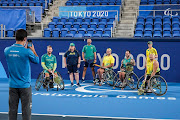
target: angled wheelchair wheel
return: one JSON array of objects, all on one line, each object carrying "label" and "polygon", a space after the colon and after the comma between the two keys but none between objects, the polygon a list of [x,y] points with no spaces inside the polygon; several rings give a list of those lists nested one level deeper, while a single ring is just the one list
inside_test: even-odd
[{"label": "angled wheelchair wheel", "polygon": [[35,84],[35,88],[38,92],[41,87],[43,83],[44,79],[44,72],[42,71],[38,76],[38,77]]},{"label": "angled wheelchair wheel", "polygon": [[167,83],[165,79],[161,76],[160,75],[157,75],[153,76],[150,80],[150,87],[153,93],[158,96],[162,96],[166,94],[167,90]]},{"label": "angled wheelchair wheel", "polygon": [[145,78],[145,75],[143,75],[138,79],[137,84],[137,89],[140,89],[142,85]]},{"label": "angled wheelchair wheel", "polygon": [[115,89],[115,88],[120,86],[121,82],[120,77],[119,79],[119,74],[118,72],[114,78],[114,84],[113,89]]},{"label": "angled wheelchair wheel", "polygon": [[114,86],[114,82],[115,84],[114,79],[116,75],[116,73],[112,70],[106,70],[104,74],[104,79],[108,85],[113,86]]},{"label": "angled wheelchair wheel", "polygon": [[129,76],[126,76],[126,81],[128,86],[132,89],[137,89],[137,85],[138,81],[139,80],[137,75],[133,72],[125,74]]},{"label": "angled wheelchair wheel", "polygon": [[58,92],[59,88],[62,90],[64,90],[65,87],[63,79],[60,73],[58,72],[57,71],[58,76],[58,80],[59,82],[55,83],[59,86],[57,86],[57,90]]}]

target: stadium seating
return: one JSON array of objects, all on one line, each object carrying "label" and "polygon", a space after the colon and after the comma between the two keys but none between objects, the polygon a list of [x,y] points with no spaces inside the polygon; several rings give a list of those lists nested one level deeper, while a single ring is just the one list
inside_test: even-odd
[{"label": "stadium seating", "polygon": [[134,37],[160,37],[158,38],[165,37],[179,37],[180,35],[180,16],[160,16],[158,15],[154,17],[150,16],[145,17],[143,16],[139,16],[138,15],[137,20]]},{"label": "stadium seating", "polygon": [[141,0],[140,4],[143,5],[150,4],[148,5],[157,4],[180,4],[180,0]]},{"label": "stadium seating", "polygon": [[103,1],[99,0],[69,0],[66,2],[66,6],[70,6],[85,5],[121,5],[121,0],[101,0]]},{"label": "stadium seating", "polygon": [[44,30],[44,37],[77,37],[75,38],[84,37],[97,37],[95,38],[104,37],[111,37],[111,31],[113,26],[113,22],[114,18],[109,18],[109,19],[104,17],[100,18],[93,18],[85,17],[87,18],[78,17],[76,18],[72,17],[66,18],[68,17],[53,17],[52,22],[51,21],[48,25],[48,30],[46,27]]}]

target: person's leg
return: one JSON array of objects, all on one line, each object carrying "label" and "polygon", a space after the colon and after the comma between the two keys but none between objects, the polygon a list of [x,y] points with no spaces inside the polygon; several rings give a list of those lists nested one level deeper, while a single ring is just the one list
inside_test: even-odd
[{"label": "person's leg", "polygon": [[46,70],[45,72],[45,79],[43,87],[45,88],[50,80],[50,76],[48,72]]},{"label": "person's leg", "polygon": [[104,70],[105,69],[100,69],[100,80],[102,81]]},{"label": "person's leg", "polygon": [[18,108],[19,101],[20,95],[19,97],[19,92],[18,88],[9,88],[9,120],[17,120],[17,116]]},{"label": "person's leg", "polygon": [[74,78],[73,73],[70,73],[69,75],[72,86],[74,83],[73,84]]},{"label": "person's leg", "polygon": [[75,77],[76,83],[79,84],[79,73],[74,73]]},{"label": "person's leg", "polygon": [[27,88],[20,88],[20,95],[22,107],[22,117],[23,119],[21,120],[31,120],[31,116],[32,102],[32,91],[31,87]]},{"label": "person's leg", "polygon": [[95,78],[95,72],[94,67],[91,67],[92,74],[93,78],[94,81]]},{"label": "person's leg", "polygon": [[83,82],[84,81],[87,69],[87,67],[84,67],[82,78]]}]

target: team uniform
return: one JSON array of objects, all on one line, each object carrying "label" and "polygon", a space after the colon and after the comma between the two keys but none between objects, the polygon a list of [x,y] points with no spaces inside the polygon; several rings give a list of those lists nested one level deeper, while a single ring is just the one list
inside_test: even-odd
[{"label": "team uniform", "polygon": [[[149,80],[153,71],[153,65],[154,61],[157,61],[155,60],[151,61],[149,61],[146,66],[147,71],[146,72],[147,76],[146,80]],[[158,66],[158,68],[155,75],[160,75],[160,68]]]},{"label": "team uniform", "polygon": [[64,56],[66,59],[67,66],[68,72],[69,73],[78,73],[79,71],[77,67],[78,63],[78,60],[80,56],[79,52],[76,50],[72,51],[74,52],[68,51],[64,54]]},{"label": "team uniform", "polygon": [[[113,56],[111,55],[109,56],[105,56],[103,60],[104,67],[105,66],[107,66],[115,63],[115,60]],[[114,67],[109,68],[112,69]]]},{"label": "team uniform", "polygon": [[57,67],[57,63],[56,56],[55,56],[51,54],[51,56],[47,55],[49,54],[44,54],[41,58],[41,64],[44,70],[44,73],[50,73],[48,71],[49,69],[54,71],[54,73],[58,73],[55,71]]},{"label": "team uniform", "polygon": [[94,67],[94,52],[96,52],[96,47],[93,45],[85,45],[82,50],[83,53],[84,51],[85,55],[85,61],[86,59],[84,66],[84,67],[88,67],[90,64],[90,67]]},{"label": "team uniform", "polygon": [[126,67],[127,63],[130,63],[132,59],[131,56],[129,59],[125,59],[127,58],[123,59],[122,64],[122,68],[125,70],[120,72],[126,72]]},{"label": "team uniform", "polygon": [[150,50],[149,47],[146,51],[146,56],[147,58],[146,59],[147,63],[151,61],[150,60],[149,55],[152,54],[157,55],[158,54],[156,49],[152,47]]}]

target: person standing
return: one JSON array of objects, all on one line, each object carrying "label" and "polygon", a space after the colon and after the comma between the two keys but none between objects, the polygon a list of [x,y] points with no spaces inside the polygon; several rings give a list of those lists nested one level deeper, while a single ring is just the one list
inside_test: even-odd
[{"label": "person standing", "polygon": [[152,41],[148,41],[148,49],[146,51],[146,65],[149,61],[150,62],[149,54],[150,56],[150,54],[154,54],[156,59],[158,58],[158,54],[156,49],[154,48],[153,47],[153,42]]},{"label": "person standing", "polygon": [[75,79],[78,87],[79,86],[80,87],[81,86],[79,82],[79,70],[78,70],[80,67],[80,62],[81,58],[79,52],[76,50],[75,45],[74,43],[70,43],[70,45],[69,49],[64,55],[64,64],[65,66],[68,70],[69,75],[71,83],[71,86],[75,85],[74,84],[74,77],[75,75]]},{"label": "person standing", "polygon": [[22,119],[25,120],[31,120],[31,115],[32,99],[31,80],[31,71],[30,62],[37,64],[39,63],[39,58],[36,52],[33,43],[31,47],[27,48],[27,33],[25,30],[21,29],[16,31],[16,43],[9,47],[6,47],[4,51],[8,67],[9,77],[9,120],[17,120],[17,115],[18,109],[19,99],[21,99],[22,109]]},{"label": "person standing", "polygon": [[92,43],[92,40],[91,39],[87,39],[87,45],[84,46],[82,52],[82,56],[83,60],[85,63],[84,64],[84,68],[82,78],[82,82],[85,82],[85,77],[88,66],[90,66],[92,72],[93,78],[93,82],[95,80],[95,76],[94,63],[96,63],[96,57],[97,59],[96,52],[96,47],[90,43]]}]

